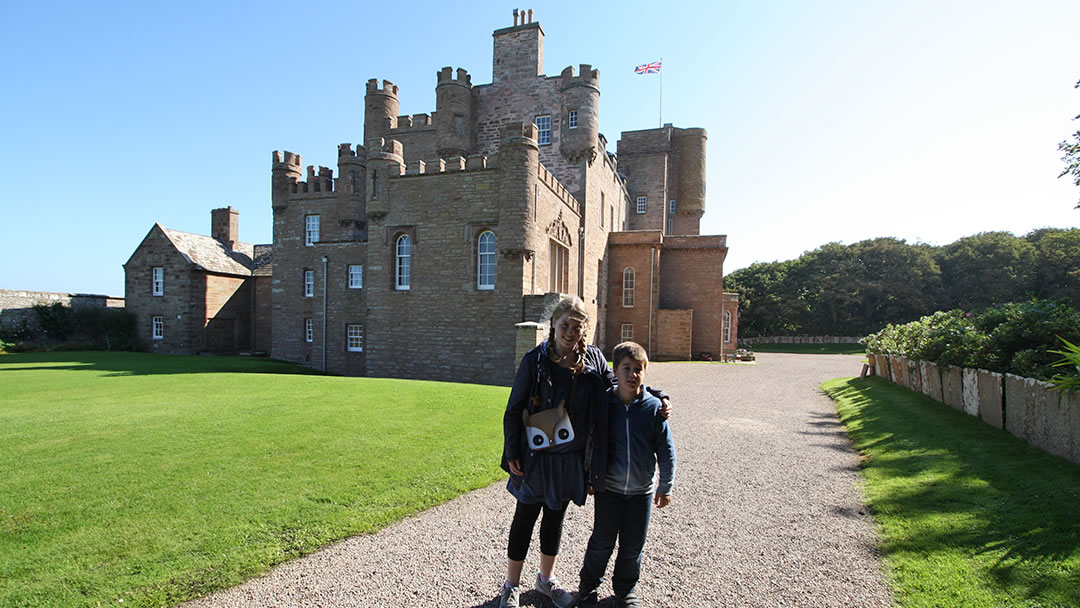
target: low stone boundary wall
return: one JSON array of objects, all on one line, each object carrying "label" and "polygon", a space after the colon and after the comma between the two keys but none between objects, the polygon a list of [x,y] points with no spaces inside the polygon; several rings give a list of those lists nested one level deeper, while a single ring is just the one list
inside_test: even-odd
[{"label": "low stone boundary wall", "polygon": [[740,338],[738,343],[747,345],[764,344],[858,344],[863,337],[837,336],[774,336],[772,337],[760,337]]},{"label": "low stone boundary wall", "polygon": [[870,372],[979,419],[996,428],[1004,430],[1047,452],[1080,464],[1080,393],[1064,393],[1052,389],[1049,384],[1034,379],[982,370],[937,365],[931,362],[910,360],[904,357],[872,354],[868,356]]},{"label": "low stone boundary wall", "polygon": [[73,307],[124,308],[124,298],[94,294],[80,294],[0,289],[0,326],[7,328],[13,327],[22,322],[30,323],[31,327],[36,327],[37,317],[33,310],[33,306],[39,304],[51,305],[56,303],[60,303]]}]

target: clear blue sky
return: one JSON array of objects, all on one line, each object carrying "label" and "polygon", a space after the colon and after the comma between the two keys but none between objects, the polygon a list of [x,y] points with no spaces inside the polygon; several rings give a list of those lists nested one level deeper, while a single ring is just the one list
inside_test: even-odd
[{"label": "clear blue sky", "polygon": [[[887,2],[786,0],[767,2],[554,2],[532,6],[545,31],[545,74],[556,75],[566,66],[589,62],[601,71],[601,128],[613,150],[620,131],[659,126],[659,77],[634,75],[633,66],[663,57],[663,122],[708,129],[707,207],[701,233],[728,235],[727,273],[757,261],[788,260],[828,242],[889,236],[941,245],[980,231],[1007,230],[1019,235],[1041,226],[1078,227],[1080,191],[1063,178],[1056,145],[1080,126],[1069,119],[1080,113],[1080,48],[1076,36],[1080,7],[1078,0]],[[390,79],[400,86],[402,115],[434,111],[435,74],[443,65],[468,69],[476,85],[491,82],[491,31],[512,25],[512,4],[429,2],[20,2],[0,0],[4,81],[0,94],[0,161],[7,179],[1,195],[0,288],[123,295],[122,265],[155,222],[182,231],[209,234],[211,208],[230,205],[240,210],[240,238],[246,242],[271,243],[270,152],[285,149],[302,154],[305,164],[336,166],[336,144],[362,142],[364,83],[370,78]]]}]

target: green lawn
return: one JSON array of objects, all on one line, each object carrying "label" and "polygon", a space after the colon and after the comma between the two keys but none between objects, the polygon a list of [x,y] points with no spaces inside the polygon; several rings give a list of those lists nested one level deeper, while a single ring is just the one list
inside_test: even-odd
[{"label": "green lawn", "polygon": [[863,457],[864,492],[876,522],[888,578],[899,607],[1080,607],[1080,467],[1038,450],[1004,432],[925,397],[876,378],[832,380],[821,386],[837,403],[840,417]]},{"label": "green lawn", "polygon": [[0,606],[118,606],[166,606],[234,584],[342,537],[372,530],[496,480],[507,388],[415,381],[317,376],[293,365],[253,358],[177,357],[125,353],[37,353],[0,355],[0,587]]},{"label": "green lawn", "polygon": [[760,352],[790,353],[803,354],[865,354],[865,346],[861,344],[757,344],[750,348],[751,351]]}]

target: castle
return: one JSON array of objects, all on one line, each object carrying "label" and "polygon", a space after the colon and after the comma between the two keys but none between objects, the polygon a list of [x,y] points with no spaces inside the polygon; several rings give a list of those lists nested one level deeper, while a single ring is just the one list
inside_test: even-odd
[{"label": "castle", "polygon": [[211,237],[176,232],[155,224],[126,265],[125,296],[151,349],[161,352],[265,351],[277,359],[304,362],[331,373],[508,384],[522,354],[548,335],[547,315],[561,293],[582,297],[592,317],[591,339],[605,351],[628,338],[643,344],[653,359],[688,359],[735,349],[738,297],[722,291],[726,236],[700,236],[699,225],[705,206],[705,130],[670,126],[622,133],[614,156],[599,129],[599,72],[587,64],[565,68],[558,77],[543,75],[543,28],[529,13],[514,11],[514,25],[494,31],[493,82],[474,86],[466,69],[437,71],[435,112],[399,117],[399,88],[389,81],[368,80],[365,99],[364,144],[338,146],[337,175],[328,167],[303,167],[300,154],[274,151],[272,161],[273,247],[240,243],[237,212],[231,208],[213,210]]}]

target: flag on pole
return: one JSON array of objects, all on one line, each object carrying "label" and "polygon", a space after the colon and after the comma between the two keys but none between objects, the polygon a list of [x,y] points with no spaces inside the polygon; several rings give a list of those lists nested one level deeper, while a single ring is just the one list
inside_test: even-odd
[{"label": "flag on pole", "polygon": [[661,69],[662,60],[657,61],[637,66],[635,69],[635,73],[641,75],[647,74],[660,73]]}]

